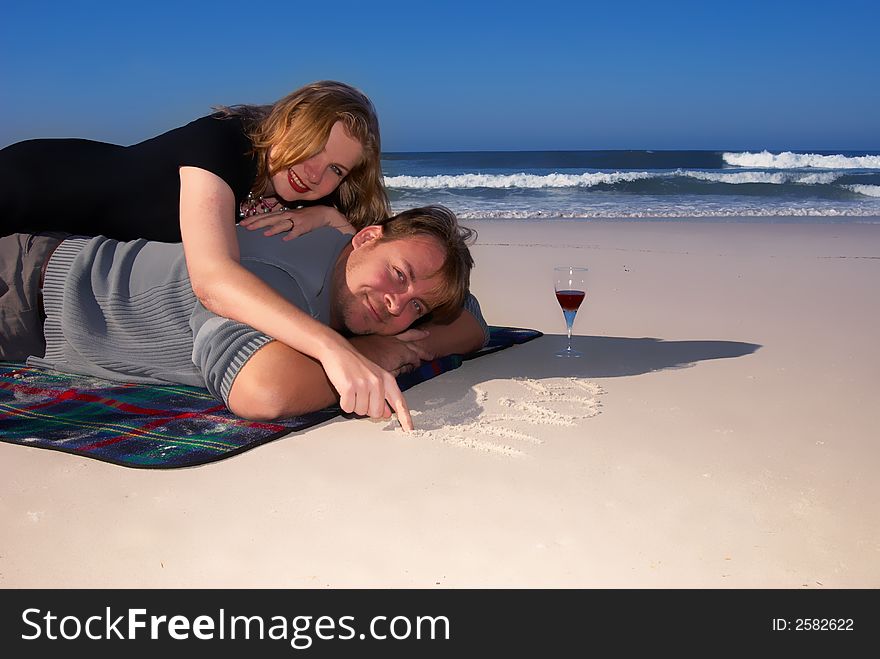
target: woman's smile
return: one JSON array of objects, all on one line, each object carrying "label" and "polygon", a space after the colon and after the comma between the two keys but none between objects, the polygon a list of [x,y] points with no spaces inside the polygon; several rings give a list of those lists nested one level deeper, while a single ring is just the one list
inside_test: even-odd
[{"label": "woman's smile", "polygon": [[304,194],[310,191],[310,189],[302,180],[291,167],[288,170],[288,181],[292,189],[300,194]]}]

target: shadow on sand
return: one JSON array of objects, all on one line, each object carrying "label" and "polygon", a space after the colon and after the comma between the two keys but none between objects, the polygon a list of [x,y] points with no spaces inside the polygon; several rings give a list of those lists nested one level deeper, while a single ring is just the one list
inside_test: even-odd
[{"label": "shadow on sand", "polygon": [[[667,341],[655,338],[635,338],[592,336],[578,336],[573,341],[573,347],[584,353],[580,358],[556,357],[554,353],[565,346],[566,338],[561,335],[545,335],[527,343],[464,363],[462,367],[440,377],[455,381],[442,394],[435,389],[429,394],[408,390],[406,395],[419,411],[414,420],[417,429],[450,444],[501,454],[510,457],[530,452],[532,444],[541,443],[537,436],[527,436],[533,426],[545,424],[569,425],[598,414],[598,406],[590,402],[601,390],[596,384],[587,382],[585,387],[535,382],[552,378],[602,378],[639,375],[662,370],[692,367],[701,361],[739,357],[753,353],[762,346],[757,344],[726,341]],[[501,413],[495,412],[487,415],[487,393],[479,388],[490,380],[530,380],[521,393],[524,399],[508,399]],[[520,420],[514,428],[504,427],[504,421]],[[391,422],[383,429],[389,431],[397,429],[397,422]]]},{"label": "shadow on sand", "polygon": [[595,336],[578,336],[573,339],[572,346],[584,354],[579,358],[557,358],[554,353],[565,346],[565,335],[545,335],[528,343],[480,359],[482,372],[489,370],[495,378],[527,377],[532,378],[565,377],[612,377],[638,375],[656,371],[691,367],[701,361],[739,357],[753,353],[760,348],[759,344],[728,341],[668,341],[656,338],[638,338]]}]

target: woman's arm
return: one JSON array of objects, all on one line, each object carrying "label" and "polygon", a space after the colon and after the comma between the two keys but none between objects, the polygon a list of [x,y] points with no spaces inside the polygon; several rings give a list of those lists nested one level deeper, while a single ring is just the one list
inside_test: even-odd
[{"label": "woman's arm", "polygon": [[331,383],[340,396],[340,406],[344,411],[386,419],[388,403],[396,411],[404,430],[413,429],[408,408],[393,376],[364,357],[339,334],[297,308],[239,263],[240,257],[234,223],[230,221],[236,212],[234,193],[224,181],[212,173],[196,167],[180,167],[181,190],[180,203],[181,236],[193,291],[206,308],[218,315],[244,323],[302,353],[319,361]]}]

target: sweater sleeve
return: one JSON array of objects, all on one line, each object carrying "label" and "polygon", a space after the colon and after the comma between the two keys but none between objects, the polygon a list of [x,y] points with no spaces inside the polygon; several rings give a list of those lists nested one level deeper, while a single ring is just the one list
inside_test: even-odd
[{"label": "sweater sleeve", "polygon": [[[274,339],[245,324],[215,315],[197,302],[190,320],[193,337],[192,361],[204,378],[205,386],[211,394],[228,404],[228,398],[235,379],[248,360],[261,348]],[[283,294],[286,299],[299,308],[307,311],[310,307],[305,294],[298,282],[281,269],[257,259],[244,259],[242,264],[275,289]]]},{"label": "sweater sleeve", "polygon": [[202,375],[206,387],[211,394],[228,405],[228,398],[234,381],[241,369],[255,353],[273,339],[248,326],[213,314],[199,304],[192,317],[193,341],[192,361]]},{"label": "sweater sleeve", "polygon": [[464,303],[464,309],[472,314],[479,324],[484,333],[483,347],[487,344],[490,338],[490,334],[487,323],[482,314],[480,305],[477,299],[472,293],[469,293]]}]

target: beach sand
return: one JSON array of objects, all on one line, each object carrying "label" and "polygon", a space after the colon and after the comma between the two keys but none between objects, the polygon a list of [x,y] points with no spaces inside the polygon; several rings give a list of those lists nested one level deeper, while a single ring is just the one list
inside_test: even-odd
[{"label": "beach sand", "polygon": [[[387,422],[338,419],[229,459],[197,468],[163,471],[129,469],[56,452],[0,444],[0,587],[349,587],[880,588],[880,495],[878,427],[880,225],[558,221],[476,221],[474,289],[491,324],[540,328],[546,337],[469,363],[406,393],[419,430],[409,436]],[[567,361],[552,356],[565,340],[562,315],[553,294],[551,272],[553,264],[589,266],[589,294],[575,322],[576,344],[587,355]]]}]

